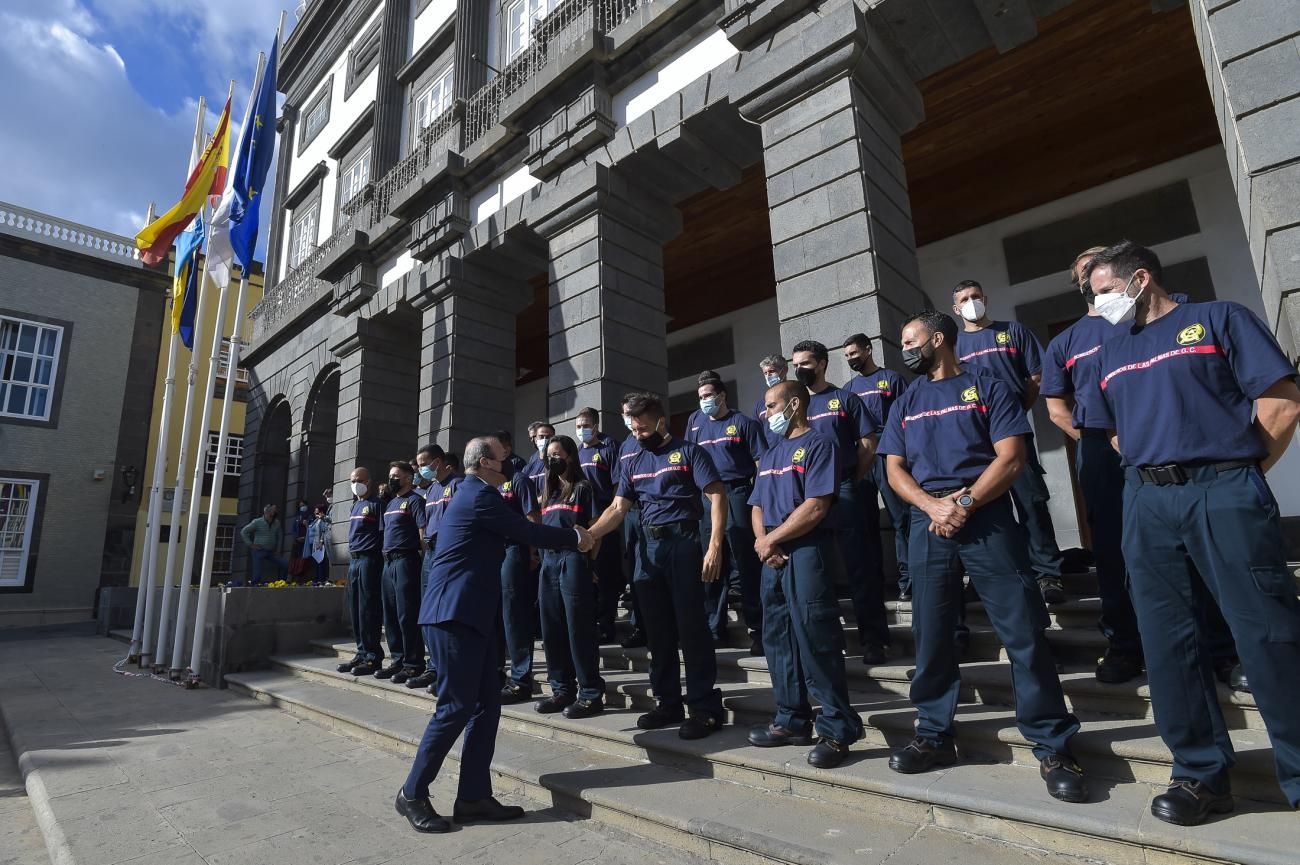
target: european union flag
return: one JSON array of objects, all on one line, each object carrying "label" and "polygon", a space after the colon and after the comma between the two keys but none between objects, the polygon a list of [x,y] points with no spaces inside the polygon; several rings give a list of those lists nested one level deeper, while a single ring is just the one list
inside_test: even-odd
[{"label": "european union flag", "polygon": [[261,196],[274,154],[276,139],[275,126],[278,35],[273,45],[257,91],[253,97],[254,101],[248,122],[241,131],[238,149],[239,158],[233,169],[231,187],[233,195],[230,212],[230,240],[236,259],[246,275],[252,263],[259,229],[259,216]]}]

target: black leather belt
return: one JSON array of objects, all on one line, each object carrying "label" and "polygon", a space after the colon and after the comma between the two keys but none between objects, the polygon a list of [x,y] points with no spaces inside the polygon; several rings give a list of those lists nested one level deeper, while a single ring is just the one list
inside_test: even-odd
[{"label": "black leather belt", "polygon": [[384,553],[385,562],[391,562],[401,558],[417,556],[419,551],[415,549],[400,549],[389,551]]},{"label": "black leather belt", "polygon": [[1142,466],[1136,467],[1137,476],[1142,483],[1160,486],[1173,485],[1183,485],[1195,478],[1205,476],[1208,472],[1219,473],[1239,468],[1257,466],[1259,461],[1251,459],[1238,459],[1229,461],[1191,465],[1170,464],[1155,466]]},{"label": "black leather belt", "polygon": [[752,486],[754,479],[751,477],[732,480],[727,480],[723,481],[724,486],[729,490],[739,488],[743,486]]},{"label": "black leather belt", "polygon": [[354,557],[380,557],[382,554],[380,550],[366,550],[364,551],[350,551],[350,556]]},{"label": "black leather belt", "polygon": [[1084,428],[1079,428],[1080,438],[1098,438],[1108,440],[1110,439],[1110,431],[1107,429],[1082,427]]},{"label": "black leather belt", "polygon": [[932,491],[926,490],[925,492],[932,497],[938,499],[945,498],[954,494],[965,487],[953,487]]},{"label": "black leather belt", "polygon": [[649,538],[657,540],[684,535],[689,532],[698,534],[698,522],[683,520],[655,526],[647,525],[642,528]]}]

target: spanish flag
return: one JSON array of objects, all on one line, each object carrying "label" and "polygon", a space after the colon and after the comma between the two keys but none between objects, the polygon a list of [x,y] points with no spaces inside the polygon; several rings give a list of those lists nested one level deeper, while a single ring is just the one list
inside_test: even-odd
[{"label": "spanish flag", "polygon": [[216,131],[204,150],[189,177],[181,200],[168,211],[144,228],[134,239],[145,265],[155,266],[165,260],[176,237],[186,228],[203,206],[208,195],[220,195],[225,185],[225,179],[229,158],[229,124],[231,105],[229,98],[217,124]]}]

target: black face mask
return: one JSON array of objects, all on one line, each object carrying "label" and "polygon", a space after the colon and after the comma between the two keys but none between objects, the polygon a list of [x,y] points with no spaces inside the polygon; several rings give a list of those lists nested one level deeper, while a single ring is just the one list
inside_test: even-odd
[{"label": "black face mask", "polygon": [[1095,300],[1096,296],[1089,283],[1083,283],[1079,288],[1081,294],[1085,300],[1086,303],[1091,306],[1095,304]]},{"label": "black face mask", "polygon": [[562,474],[566,471],[568,464],[568,460],[563,457],[551,457],[547,459],[547,466],[550,471],[556,474]]},{"label": "black face mask", "polygon": [[816,370],[812,368],[796,367],[795,372],[797,381],[807,388],[811,388],[817,379],[817,374]]},{"label": "black face mask", "polygon": [[402,481],[398,478],[389,478],[387,482],[388,491],[393,495],[397,495],[402,487]]},{"label": "black face mask", "polygon": [[862,373],[866,366],[866,358],[859,357],[848,361],[848,366],[854,373]]},{"label": "black face mask", "polygon": [[[928,343],[912,349],[904,349],[902,353],[904,365],[912,372],[923,375],[931,371],[935,364],[936,357],[932,344]],[[927,347],[931,348],[928,354],[924,351]]]},{"label": "black face mask", "polygon": [[639,445],[643,450],[654,450],[658,448],[663,444],[664,437],[657,429],[645,438],[637,440]]}]

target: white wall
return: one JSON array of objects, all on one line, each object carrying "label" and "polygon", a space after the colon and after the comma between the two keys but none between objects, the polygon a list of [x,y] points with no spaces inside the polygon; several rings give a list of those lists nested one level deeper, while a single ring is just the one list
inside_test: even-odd
[{"label": "white wall", "polygon": [[415,52],[419,50],[455,12],[456,0],[433,0],[414,20],[411,30],[411,50],[407,56],[413,56]]}]

